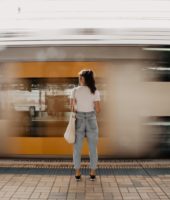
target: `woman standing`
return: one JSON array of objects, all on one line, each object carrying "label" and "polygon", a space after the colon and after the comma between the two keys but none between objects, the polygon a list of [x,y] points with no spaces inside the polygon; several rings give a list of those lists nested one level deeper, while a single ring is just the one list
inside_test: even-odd
[{"label": "woman standing", "polygon": [[76,140],[74,146],[73,159],[75,171],[75,176],[76,180],[80,180],[81,178],[80,166],[81,164],[81,151],[84,137],[86,136],[88,141],[90,158],[90,180],[95,180],[96,176],[95,170],[96,170],[98,158],[97,150],[98,132],[98,127],[96,117],[96,112],[100,112],[100,95],[95,85],[94,75],[92,70],[83,70],[79,72],[79,86],[73,89],[71,96],[71,106],[75,108],[76,114]]}]

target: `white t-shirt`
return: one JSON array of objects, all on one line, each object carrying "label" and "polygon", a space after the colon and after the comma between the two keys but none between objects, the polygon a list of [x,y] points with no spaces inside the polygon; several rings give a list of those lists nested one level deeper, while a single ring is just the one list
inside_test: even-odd
[{"label": "white t-shirt", "polygon": [[90,87],[84,86],[79,86],[77,87],[72,90],[70,98],[74,99],[74,95],[75,95],[76,103],[76,110],[79,112],[89,112],[94,111],[94,102],[96,101],[100,101],[100,94],[98,90],[96,90],[94,94],[92,94],[89,88]]}]

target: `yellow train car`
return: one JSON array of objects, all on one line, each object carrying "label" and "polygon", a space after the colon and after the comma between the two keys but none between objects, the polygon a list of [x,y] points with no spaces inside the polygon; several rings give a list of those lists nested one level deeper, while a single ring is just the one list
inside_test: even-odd
[{"label": "yellow train car", "polygon": [[[20,157],[72,157],[73,145],[67,144],[63,137],[68,121],[70,112],[69,101],[70,92],[74,87],[78,85],[78,72],[85,68],[91,68],[95,73],[96,85],[101,95],[101,104],[102,112],[97,116],[99,127],[99,136],[98,149],[99,157],[137,157],[158,156],[169,152],[170,147],[169,140],[169,131],[170,111],[168,101],[170,97],[169,93],[170,87],[169,61],[166,53],[162,54],[155,52],[145,51],[143,47],[122,47],[49,47],[12,48],[5,53],[0,55],[0,126],[1,132],[0,139],[1,143],[0,148],[0,154],[5,156]],[[39,51],[49,52],[49,48],[56,52],[61,51],[68,55],[64,58],[61,56],[52,60],[48,58],[38,60],[36,57]],[[82,152],[83,156],[88,156],[88,145],[85,138]],[[77,53],[81,51],[84,57]]]}]

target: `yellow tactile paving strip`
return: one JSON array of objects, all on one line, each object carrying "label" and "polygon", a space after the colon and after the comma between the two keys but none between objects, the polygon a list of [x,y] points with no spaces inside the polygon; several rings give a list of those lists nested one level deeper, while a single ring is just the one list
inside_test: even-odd
[{"label": "yellow tactile paving strip", "polygon": [[[109,167],[116,168],[170,168],[170,159],[156,159],[158,160],[152,159],[154,160],[103,160],[98,162],[98,167],[111,168]],[[28,160],[8,159],[0,159],[0,167],[10,167],[29,168],[47,168],[66,167],[72,167],[73,165],[72,161],[70,160],[30,160],[32,159]],[[82,161],[82,167],[88,167],[89,163],[89,161]]]}]

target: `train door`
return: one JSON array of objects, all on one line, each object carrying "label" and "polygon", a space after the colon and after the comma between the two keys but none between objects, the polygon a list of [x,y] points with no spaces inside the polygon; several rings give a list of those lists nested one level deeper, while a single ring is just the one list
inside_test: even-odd
[{"label": "train door", "polygon": [[[68,122],[70,112],[69,103],[69,96],[72,89],[78,85],[78,72],[85,68],[90,68],[94,70],[96,78],[96,84],[101,93],[102,104],[105,98],[105,86],[106,82],[104,81],[105,67],[105,62],[16,62],[14,63],[5,63],[3,67],[4,67],[6,74],[6,80],[3,85],[6,85],[6,93],[8,93],[8,97],[6,100],[7,105],[3,108],[7,108],[10,118],[9,123],[12,128],[8,130],[9,139],[11,144],[9,154],[15,155],[34,156],[72,156],[72,145],[67,144],[64,139],[63,136],[65,130]],[[109,140],[107,137],[103,137],[104,133],[103,127],[104,127],[103,123],[104,119],[101,113],[98,117],[100,131],[99,144],[99,155],[109,155],[109,149],[105,147],[109,145]],[[83,148],[83,155],[88,155],[87,141],[85,140]]]}]

